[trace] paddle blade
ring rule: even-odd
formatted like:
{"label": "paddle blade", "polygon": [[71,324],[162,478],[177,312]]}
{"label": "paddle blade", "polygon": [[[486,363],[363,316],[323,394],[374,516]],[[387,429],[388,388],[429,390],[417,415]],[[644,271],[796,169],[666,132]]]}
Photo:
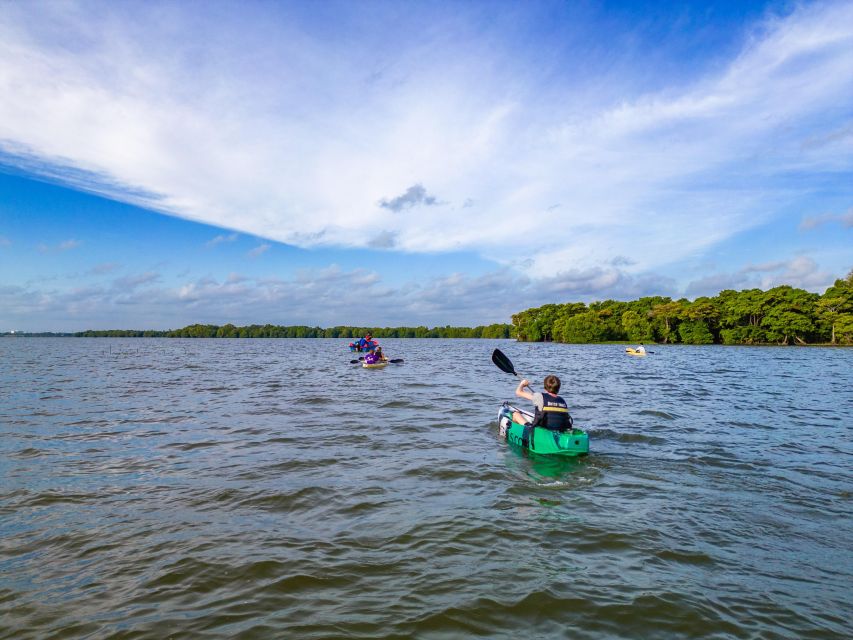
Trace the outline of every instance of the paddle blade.
{"label": "paddle blade", "polygon": [[352,360],[351,359],[350,364],[358,364],[359,362],[359,360]]}
{"label": "paddle blade", "polygon": [[405,361],[402,359],[392,359],[388,362],[396,364],[402,363]]}
{"label": "paddle blade", "polygon": [[494,349],[492,356],[492,361],[498,368],[507,373],[517,375],[512,363],[506,355],[498,349]]}

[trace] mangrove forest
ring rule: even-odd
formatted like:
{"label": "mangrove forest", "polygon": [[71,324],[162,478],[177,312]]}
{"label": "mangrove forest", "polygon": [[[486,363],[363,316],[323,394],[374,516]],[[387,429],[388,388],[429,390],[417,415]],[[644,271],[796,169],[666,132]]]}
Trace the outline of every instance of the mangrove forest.
{"label": "mangrove forest", "polygon": [[520,341],[550,341],[568,343],[590,343],[614,341],[696,344],[754,345],[759,344],[853,344],[853,270],[843,279],[839,279],[821,295],[785,285],[769,289],[725,290],[713,297],[700,297],[693,300],[654,296],[627,302],[608,300],[586,304],[579,302],[545,305],[512,315],[513,335]]}

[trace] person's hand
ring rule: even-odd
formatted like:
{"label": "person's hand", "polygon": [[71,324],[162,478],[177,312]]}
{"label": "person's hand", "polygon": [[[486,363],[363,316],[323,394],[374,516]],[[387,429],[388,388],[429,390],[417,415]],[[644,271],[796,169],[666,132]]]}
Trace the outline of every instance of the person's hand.
{"label": "person's hand", "polygon": [[520,383],[520,387],[523,388],[529,386],[529,381],[526,379],[522,379]]}

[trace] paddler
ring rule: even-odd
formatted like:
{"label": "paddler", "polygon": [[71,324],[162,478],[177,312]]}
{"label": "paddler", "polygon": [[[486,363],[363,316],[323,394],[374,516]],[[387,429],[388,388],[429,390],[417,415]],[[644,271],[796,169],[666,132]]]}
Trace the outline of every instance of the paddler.
{"label": "paddler", "polygon": [[367,332],[364,337],[360,339],[358,343],[358,347],[360,351],[372,351],[375,345],[372,339],[370,332]]}
{"label": "paddler", "polygon": [[554,375],[547,375],[544,380],[543,384],[545,391],[541,393],[532,391],[529,387],[529,381],[525,379],[521,380],[515,392],[516,396],[533,402],[535,409],[533,418],[528,421],[525,415],[518,411],[513,412],[513,421],[518,424],[542,427],[554,431],[565,431],[571,429],[572,421],[567,404],[563,398],[558,395],[561,385],[560,379]]}

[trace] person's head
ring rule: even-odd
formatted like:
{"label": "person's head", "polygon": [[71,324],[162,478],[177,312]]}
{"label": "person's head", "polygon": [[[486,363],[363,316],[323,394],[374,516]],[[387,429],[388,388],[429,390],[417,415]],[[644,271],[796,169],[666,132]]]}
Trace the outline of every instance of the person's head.
{"label": "person's head", "polygon": [[382,347],[377,345],[375,349],[376,353],[381,354],[382,352]]}
{"label": "person's head", "polygon": [[557,376],[553,375],[547,375],[544,380],[543,385],[546,391],[550,393],[555,394],[559,393],[561,385],[561,381]]}
{"label": "person's head", "polygon": [[370,340],[372,336],[371,335],[369,332],[365,334],[365,339]]}

